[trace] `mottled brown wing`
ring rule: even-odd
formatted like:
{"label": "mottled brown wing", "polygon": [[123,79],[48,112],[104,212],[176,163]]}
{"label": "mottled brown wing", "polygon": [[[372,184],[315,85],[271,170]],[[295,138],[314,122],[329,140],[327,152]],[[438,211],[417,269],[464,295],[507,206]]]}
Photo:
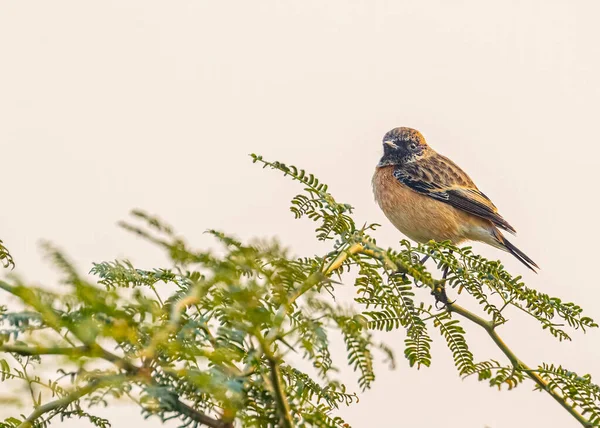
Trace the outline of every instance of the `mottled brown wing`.
{"label": "mottled brown wing", "polygon": [[499,214],[497,209],[488,197],[478,189],[468,175],[449,159],[441,155],[437,154],[430,157],[396,167],[394,171],[395,178],[408,187],[417,192],[436,199],[479,217],[490,220],[497,226],[511,233],[516,233],[515,229]]}

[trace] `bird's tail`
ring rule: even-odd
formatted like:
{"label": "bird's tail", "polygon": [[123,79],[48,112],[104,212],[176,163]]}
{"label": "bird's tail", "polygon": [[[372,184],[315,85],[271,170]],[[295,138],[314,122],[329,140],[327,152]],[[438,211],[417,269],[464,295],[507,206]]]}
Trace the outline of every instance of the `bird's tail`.
{"label": "bird's tail", "polygon": [[529,257],[523,252],[515,246],[502,235],[499,231],[495,230],[495,236],[501,246],[501,248],[509,252],[514,256],[522,263],[534,272],[537,273],[536,269],[540,269],[538,265]]}

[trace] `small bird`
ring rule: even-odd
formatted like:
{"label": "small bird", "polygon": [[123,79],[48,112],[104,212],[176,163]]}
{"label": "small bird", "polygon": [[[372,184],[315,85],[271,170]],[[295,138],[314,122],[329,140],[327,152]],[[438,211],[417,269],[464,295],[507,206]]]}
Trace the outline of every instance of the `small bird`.
{"label": "small bird", "polygon": [[534,271],[539,268],[535,262],[506,239],[499,229],[515,234],[516,230],[499,214],[497,209],[488,197],[480,191],[468,175],[452,161],[429,147],[421,133],[417,130],[405,127],[398,127],[386,133],[383,139],[384,153],[376,168],[372,182],[375,199],[391,223],[405,235],[415,241],[423,243],[432,240],[440,242],[446,240],[458,244],[467,240],[480,241],[509,252],[530,269]]}

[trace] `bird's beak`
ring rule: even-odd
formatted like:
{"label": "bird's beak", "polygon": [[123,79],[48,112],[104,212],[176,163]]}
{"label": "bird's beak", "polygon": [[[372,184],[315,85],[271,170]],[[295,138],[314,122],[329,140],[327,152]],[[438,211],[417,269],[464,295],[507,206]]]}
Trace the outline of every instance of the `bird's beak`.
{"label": "bird's beak", "polygon": [[387,140],[383,142],[385,144],[395,149],[399,147],[391,141],[389,140]]}

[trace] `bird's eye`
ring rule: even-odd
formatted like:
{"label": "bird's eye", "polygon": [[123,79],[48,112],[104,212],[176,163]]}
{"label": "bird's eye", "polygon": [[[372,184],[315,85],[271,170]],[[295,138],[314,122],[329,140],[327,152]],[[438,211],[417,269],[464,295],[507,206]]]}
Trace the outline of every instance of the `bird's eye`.
{"label": "bird's eye", "polygon": [[411,143],[409,146],[410,151],[411,150],[415,150],[417,147],[415,143]]}

